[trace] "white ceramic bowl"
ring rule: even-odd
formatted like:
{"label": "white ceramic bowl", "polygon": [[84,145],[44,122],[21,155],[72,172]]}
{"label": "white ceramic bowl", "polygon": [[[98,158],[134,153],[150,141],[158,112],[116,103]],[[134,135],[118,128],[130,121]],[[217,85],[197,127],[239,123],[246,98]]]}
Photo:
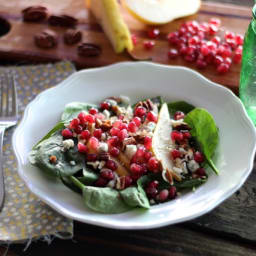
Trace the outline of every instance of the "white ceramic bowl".
{"label": "white ceramic bowl", "polygon": [[[55,87],[47,90],[36,97],[27,107],[22,120],[15,132],[13,138],[13,147],[18,160],[18,173],[32,192],[57,211],[70,218],[95,225],[120,229],[148,229],[186,221],[207,213],[226,199],[242,186],[252,169],[255,150],[256,136],[255,129],[239,99],[229,90],[219,85],[213,83],[194,71],[183,67],[166,66],[143,62],[123,63],[102,68],[90,69],[78,72],[72,75],[67,79]],[[160,95],[167,101],[178,100],[184,100],[196,106],[205,108],[214,116],[220,132],[220,141],[215,159],[217,166],[220,170],[220,175],[211,174],[208,181],[196,190],[180,197],[173,201],[151,207],[149,211],[135,210],[121,214],[102,214],[93,212],[85,207],[80,196],[67,188],[61,183],[49,178],[37,168],[30,165],[28,161],[28,154],[34,144],[52,128],[59,119],[65,104],[74,101],[97,103],[106,97],[120,94],[130,96],[133,102],[149,97]]]}

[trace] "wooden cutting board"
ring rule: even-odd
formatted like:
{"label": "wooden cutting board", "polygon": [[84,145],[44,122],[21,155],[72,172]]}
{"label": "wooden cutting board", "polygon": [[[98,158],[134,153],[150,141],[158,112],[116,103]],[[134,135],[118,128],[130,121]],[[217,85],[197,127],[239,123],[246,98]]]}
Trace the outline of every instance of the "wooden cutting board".
{"label": "wooden cutting board", "polygon": [[[10,60],[36,62],[49,62],[63,60],[69,60],[74,62],[78,68],[83,68],[103,66],[122,61],[133,61],[127,52],[119,55],[115,54],[107,38],[88,9],[85,8],[84,0],[61,0],[26,0],[22,1],[18,0],[0,1],[0,17],[10,23],[11,28],[8,33],[0,37],[0,58]],[[169,46],[166,37],[168,33],[177,29],[179,25],[187,20],[195,19],[199,21],[207,21],[214,16],[221,19],[223,28],[234,32],[244,34],[247,28],[251,18],[251,9],[237,6],[212,3],[203,3],[198,14],[183,19],[179,19],[170,23],[159,27],[161,31],[161,35],[156,42],[156,46],[151,50],[145,50],[143,47],[143,41],[148,38],[146,31],[150,28],[135,19],[125,10],[121,8],[126,21],[132,33],[136,35],[138,39],[138,43],[135,49],[136,54],[145,56],[152,59],[152,61],[164,64],[173,65],[181,65],[196,69],[195,64],[190,64],[186,62],[181,58],[174,60],[168,60],[167,53]],[[35,23],[25,23],[22,21],[21,10],[26,7],[39,4],[46,6],[52,14],[68,14],[76,17],[79,21],[77,28],[82,30],[84,42],[96,43],[102,47],[102,55],[98,57],[79,57],[77,54],[77,45],[73,46],[68,46],[63,43],[62,37],[67,28],[53,27],[49,27],[58,33],[59,37],[59,42],[56,48],[47,50],[40,49],[34,45],[33,36],[39,31],[48,27],[47,22]],[[230,88],[237,94],[239,83],[240,65],[233,64],[230,72],[224,75],[218,75],[214,67],[209,66],[205,71],[198,71],[211,80],[221,84]],[[0,18],[0,28],[3,27],[3,22]]]}

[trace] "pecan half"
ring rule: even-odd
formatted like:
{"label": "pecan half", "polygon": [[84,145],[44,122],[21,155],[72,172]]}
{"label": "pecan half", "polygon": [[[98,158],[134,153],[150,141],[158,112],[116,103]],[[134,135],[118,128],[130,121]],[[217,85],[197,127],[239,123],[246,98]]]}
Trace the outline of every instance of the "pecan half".
{"label": "pecan half", "polygon": [[51,15],[48,19],[48,23],[53,26],[71,27],[73,27],[77,25],[78,20],[75,18],[69,15]]}
{"label": "pecan half", "polygon": [[153,102],[149,99],[145,100],[147,101],[141,101],[136,104],[135,109],[138,107],[143,107],[147,109],[148,111],[152,111],[154,107],[154,106]]}
{"label": "pecan half", "polygon": [[100,55],[102,51],[100,47],[101,46],[95,45],[97,44],[87,43],[81,43],[78,47],[77,49],[79,57],[80,56],[85,57],[89,57],[98,56]]}
{"label": "pecan half", "polygon": [[[122,143],[122,149],[124,150],[127,144],[128,145],[133,145],[131,144],[135,145],[136,143],[136,141],[134,137],[130,137],[125,139],[124,140]],[[144,139],[143,137],[143,141],[144,143]]]}
{"label": "pecan half", "polygon": [[107,121],[102,121],[102,125],[101,123],[100,127],[104,132],[110,130],[112,126],[110,120],[105,120]]}
{"label": "pecan half", "polygon": [[99,152],[98,158],[99,160],[104,161],[108,161],[110,156],[109,157],[109,153],[105,152],[101,152],[100,154]]}
{"label": "pecan half", "polygon": [[57,36],[55,32],[51,30],[47,29],[39,33],[34,36],[34,41],[36,45],[40,48],[44,48],[47,49],[55,47],[57,44]]}
{"label": "pecan half", "polygon": [[23,21],[30,22],[38,22],[46,19],[48,15],[48,11],[46,7],[42,6],[31,6],[22,10],[23,20]]}
{"label": "pecan half", "polygon": [[77,43],[82,40],[82,35],[81,31],[73,29],[69,29],[65,32],[64,37],[64,43],[68,45],[72,45]]}

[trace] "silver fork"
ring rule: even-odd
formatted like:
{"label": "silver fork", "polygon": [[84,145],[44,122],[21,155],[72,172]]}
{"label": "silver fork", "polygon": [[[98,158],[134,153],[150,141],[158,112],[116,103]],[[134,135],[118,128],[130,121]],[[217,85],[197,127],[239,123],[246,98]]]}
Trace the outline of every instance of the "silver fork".
{"label": "silver fork", "polygon": [[16,124],[18,120],[18,113],[16,97],[16,89],[15,82],[13,76],[5,75],[0,77],[0,212],[2,208],[4,203],[5,193],[4,183],[3,170],[3,140],[5,129],[6,129],[12,126],[17,125]]}

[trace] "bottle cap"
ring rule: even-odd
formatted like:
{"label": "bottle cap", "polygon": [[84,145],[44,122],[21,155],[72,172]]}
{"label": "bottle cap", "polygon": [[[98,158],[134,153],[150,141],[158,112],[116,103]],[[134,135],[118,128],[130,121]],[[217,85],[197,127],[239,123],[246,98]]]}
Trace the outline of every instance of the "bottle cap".
{"label": "bottle cap", "polygon": [[256,2],[252,10],[252,14],[254,19],[256,19]]}

